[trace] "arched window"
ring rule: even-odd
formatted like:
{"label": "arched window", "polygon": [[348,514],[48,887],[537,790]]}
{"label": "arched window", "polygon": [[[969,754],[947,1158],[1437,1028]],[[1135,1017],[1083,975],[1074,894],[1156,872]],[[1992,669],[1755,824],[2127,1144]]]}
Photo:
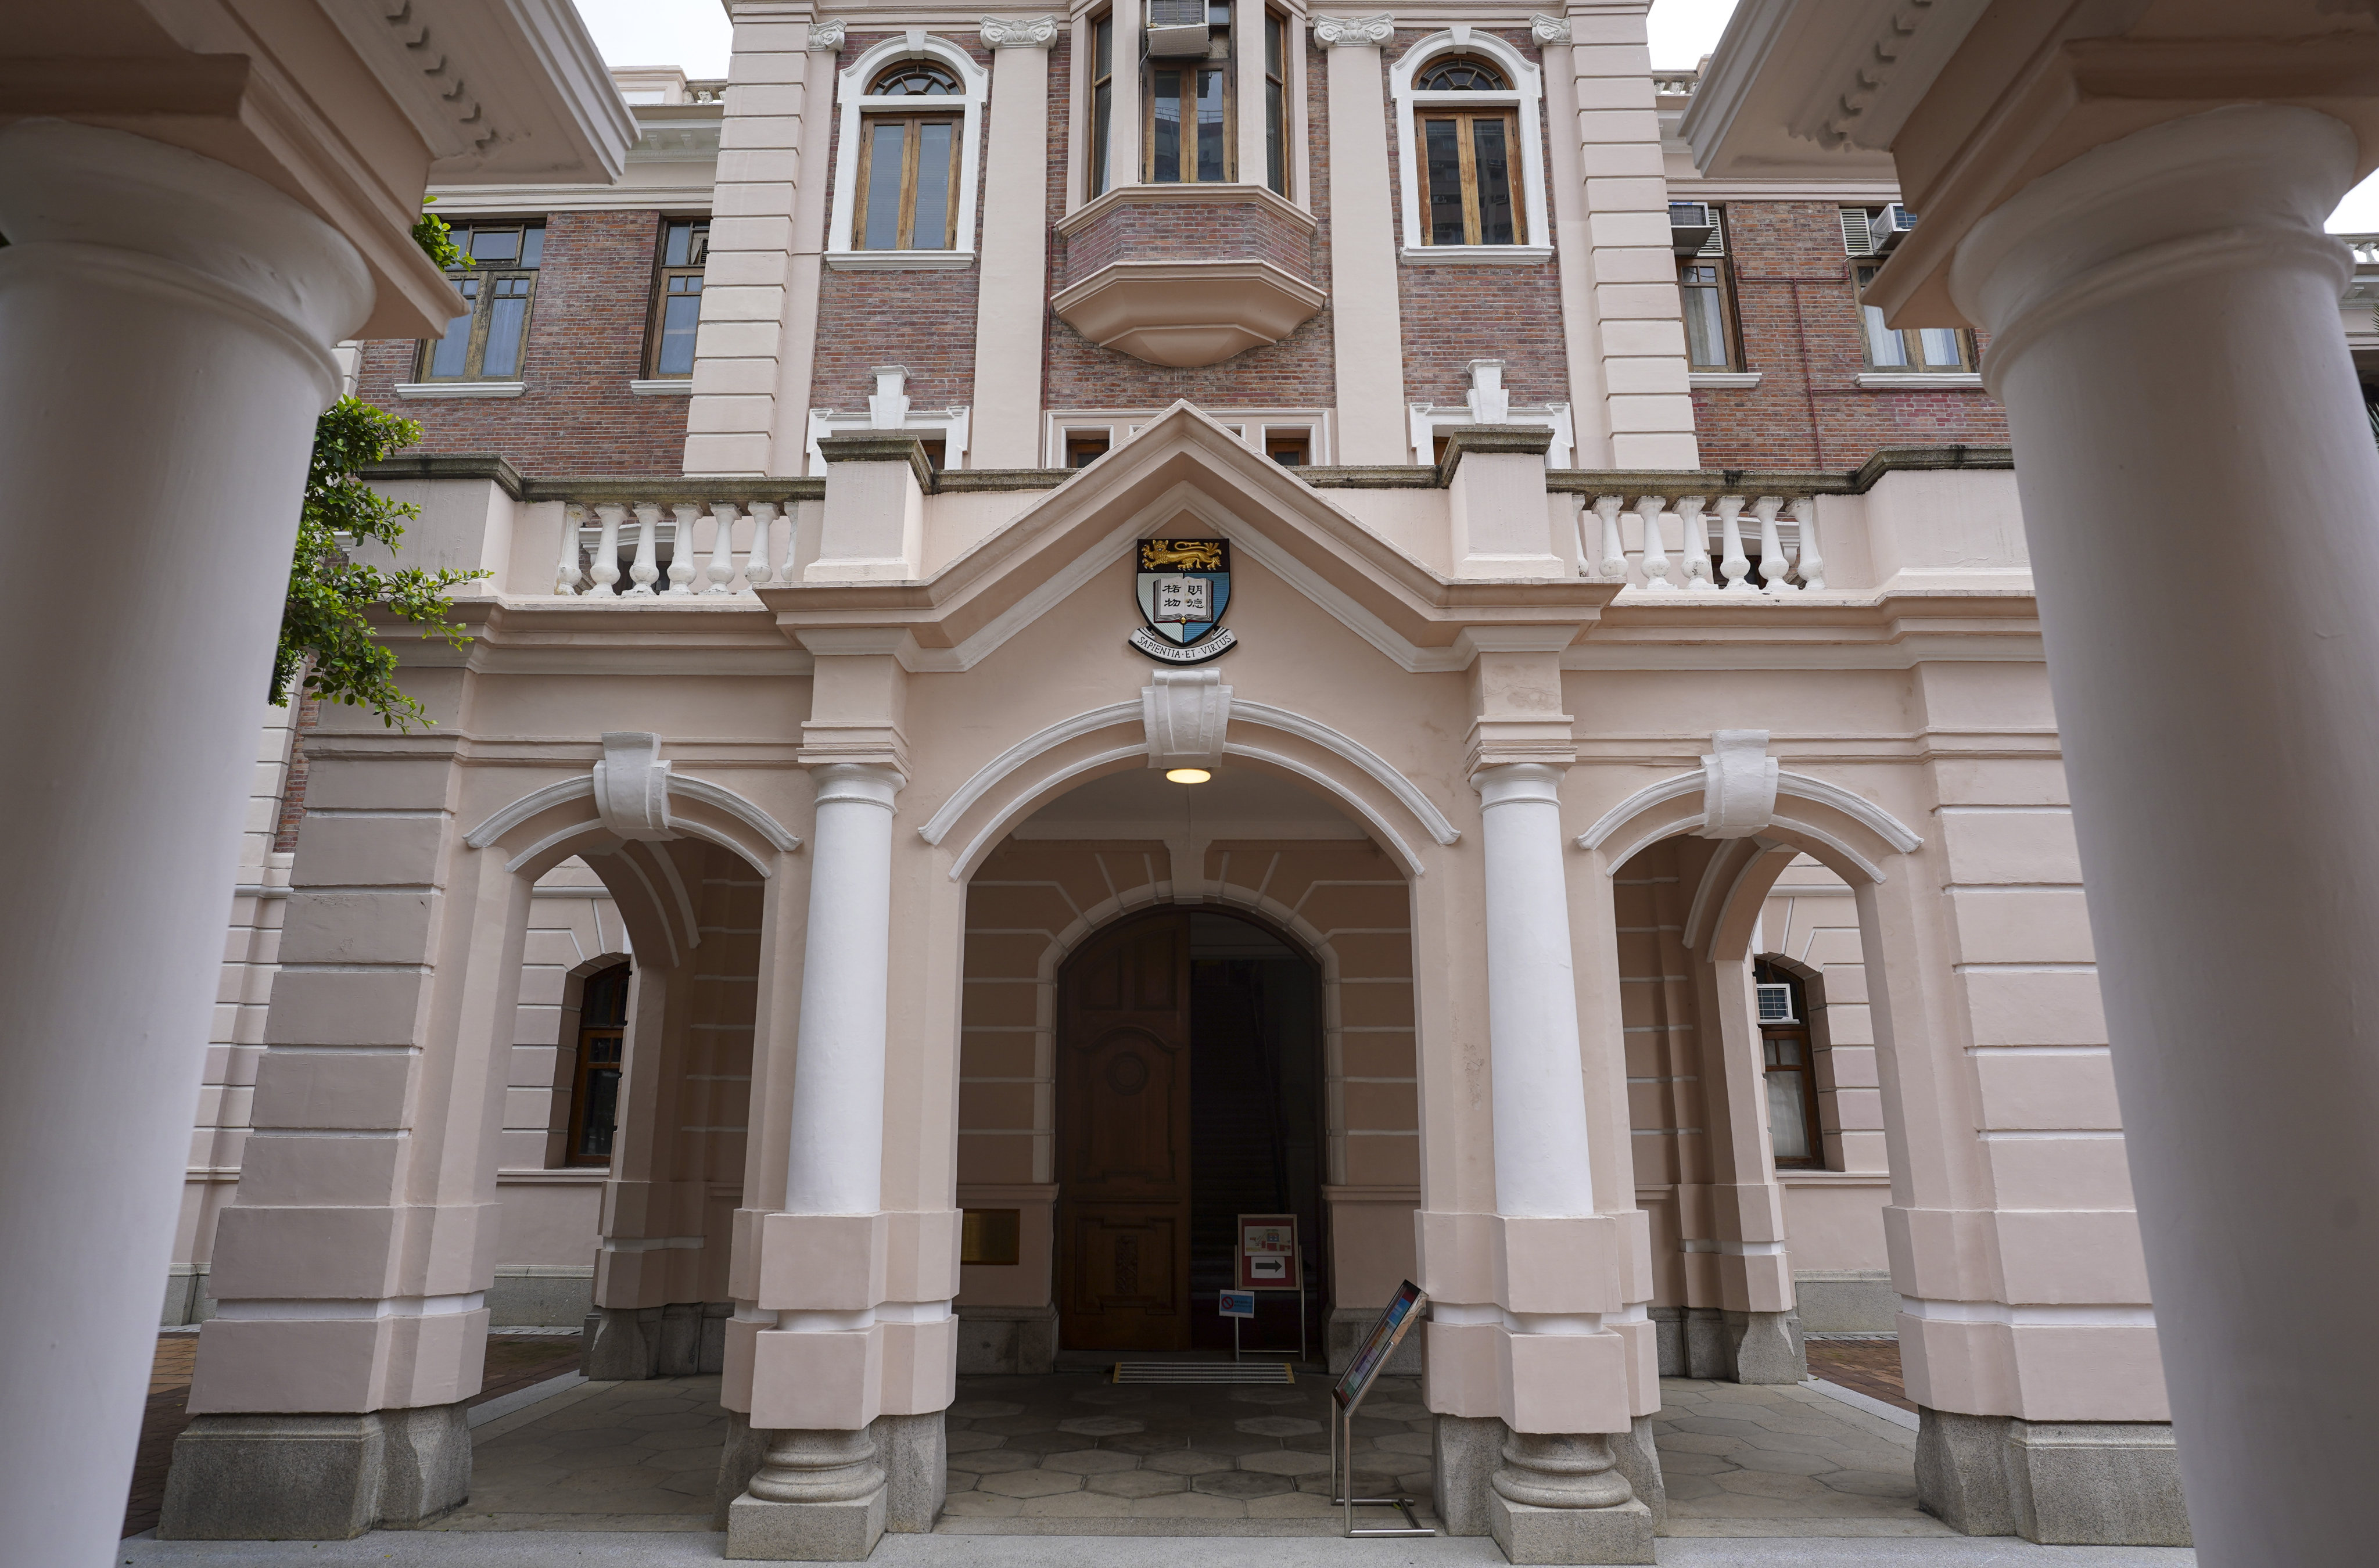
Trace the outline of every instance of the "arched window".
{"label": "arched window", "polygon": [[900,62],[880,73],[867,91],[870,97],[921,96],[962,97],[963,90],[953,72],[931,61],[912,59]]}
{"label": "arched window", "polygon": [[1403,255],[1413,261],[1533,264],[1551,259],[1552,244],[1540,137],[1541,72],[1513,45],[1483,30],[1462,25],[1415,42],[1390,69],[1390,89],[1396,106]]}
{"label": "arched window", "polygon": [[1813,1044],[1805,989],[1800,979],[1780,966],[1760,960],[1755,964],[1755,984],[1773,1157],[1778,1167],[1814,1167],[1824,1164]]}
{"label": "arched window", "polygon": [[1449,55],[1432,60],[1416,75],[1415,89],[1419,91],[1502,91],[1509,90],[1509,84],[1499,70],[1486,61],[1469,55]]}
{"label": "arched window", "polygon": [[622,962],[586,977],[582,993],[577,1040],[571,1082],[570,1111],[564,1163],[573,1166],[607,1166],[610,1164],[619,1104],[631,966]]}
{"label": "arched window", "polygon": [[906,33],[888,37],[864,53],[838,78],[839,122],[827,264],[839,268],[910,269],[963,267],[972,260],[982,113],[990,76],[965,51],[929,34]]}

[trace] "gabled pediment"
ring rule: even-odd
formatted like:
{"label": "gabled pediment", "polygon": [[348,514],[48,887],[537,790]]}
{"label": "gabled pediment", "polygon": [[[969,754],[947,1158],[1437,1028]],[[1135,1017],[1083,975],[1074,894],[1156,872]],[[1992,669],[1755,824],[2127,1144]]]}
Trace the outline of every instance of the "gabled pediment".
{"label": "gabled pediment", "polygon": [[1180,401],[1126,441],[924,577],[912,581],[819,582],[764,591],[789,631],[898,627],[909,633],[903,662],[917,670],[969,669],[1119,560],[1139,538],[1183,532],[1193,523],[1278,576],[1403,668],[1415,670],[1467,668],[1481,639],[1495,643],[1499,631],[1540,645],[1595,621],[1617,585],[1574,578],[1454,581],[1399,548],[1332,499],[1186,402]]}

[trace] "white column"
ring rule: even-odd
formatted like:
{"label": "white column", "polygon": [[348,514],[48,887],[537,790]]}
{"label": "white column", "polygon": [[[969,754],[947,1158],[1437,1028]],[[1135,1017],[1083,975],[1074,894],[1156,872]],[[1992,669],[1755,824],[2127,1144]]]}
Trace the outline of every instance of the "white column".
{"label": "white column", "polygon": [[889,767],[838,763],[813,769],[817,783],[810,899],[792,1096],[786,1212],[807,1215],[871,1214],[880,1210],[890,924],[892,814],[902,778]]}
{"label": "white column", "polygon": [[1331,283],[1338,463],[1359,464],[1407,464],[1398,273],[1381,47],[1393,34],[1393,18],[1384,14],[1357,18],[1316,17],[1313,36],[1329,50],[1327,79],[1329,128],[1328,176],[1332,226]]}
{"label": "white column", "polygon": [[984,19],[980,33],[994,57],[984,160],[983,217],[972,387],[970,467],[1027,468],[1040,465],[1042,373],[1048,221],[1048,52],[1058,32],[1054,16],[1017,21]]}
{"label": "white column", "polygon": [[1559,801],[1560,768],[1520,762],[1487,768],[1475,780],[1481,795],[1488,962],[1489,1023],[1497,1213],[1517,1216],[1581,1216],[1594,1213]]}
{"label": "white column", "polygon": [[1233,90],[1236,101],[1234,134],[1237,145],[1236,182],[1255,187],[1267,184],[1267,143],[1265,112],[1265,40],[1268,8],[1265,0],[1233,0],[1232,29],[1235,49]]}
{"label": "white column", "polygon": [[254,710],[267,677],[315,418],[338,386],[332,346],[361,325],[373,294],[362,259],[331,227],[260,180],[196,154],[122,132],[32,118],[0,133],[0,549],[14,561],[48,558],[77,518],[101,518],[141,568],[92,595],[22,594],[0,619],[0,677],[8,744],[0,764],[0,808],[18,830],[0,876],[0,1012],[7,1019],[7,1087],[0,1104],[0,1562],[75,1565],[110,1562],[134,1453],[254,762]]}
{"label": "white column", "polygon": [[[1106,190],[1141,182],[1141,127],[1143,104],[1141,71],[1142,0],[1119,0],[1109,8],[1113,20],[1111,110],[1109,127]],[[1093,59],[1087,54],[1075,63],[1074,69],[1086,72],[1093,68]]]}
{"label": "white column", "polygon": [[2378,1384],[2379,1080],[2368,983],[2379,920],[2379,463],[2337,315],[2350,260],[2323,221],[2356,175],[2356,133],[2306,108],[2222,108],[2131,134],[2044,175],[1976,225],[1958,247],[1951,285],[1962,309],[1992,334],[1986,376],[2007,407],[2107,1009],[2116,1077],[2195,1538],[2206,1562],[2345,1563],[2370,1552],[2360,1498],[2379,1456],[2366,1396]]}

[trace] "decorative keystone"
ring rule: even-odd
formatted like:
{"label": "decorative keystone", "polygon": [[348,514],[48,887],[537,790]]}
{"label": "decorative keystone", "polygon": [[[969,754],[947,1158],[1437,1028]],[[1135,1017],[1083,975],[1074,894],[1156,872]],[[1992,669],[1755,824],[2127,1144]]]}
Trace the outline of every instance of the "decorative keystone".
{"label": "decorative keystone", "polygon": [[670,763],[659,758],[660,737],[646,732],[606,732],[600,737],[604,754],[592,769],[597,812],[609,830],[622,839],[651,840],[673,838],[669,802]]}
{"label": "decorative keystone", "polygon": [[1766,754],[1770,732],[1757,730],[1720,730],[1713,734],[1713,754],[1701,758],[1705,775],[1705,822],[1699,836],[1711,838],[1747,838],[1765,830],[1773,820],[1780,776],[1779,762]]}

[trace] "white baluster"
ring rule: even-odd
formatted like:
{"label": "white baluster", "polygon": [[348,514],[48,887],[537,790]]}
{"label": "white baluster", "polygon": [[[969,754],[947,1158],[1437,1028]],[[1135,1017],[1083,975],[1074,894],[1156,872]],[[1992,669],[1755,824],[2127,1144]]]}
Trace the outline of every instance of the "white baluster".
{"label": "white baluster", "polygon": [[702,514],[702,505],[697,502],[672,503],[670,509],[675,517],[671,561],[668,569],[670,585],[666,593],[672,596],[690,596],[694,591],[690,585],[696,573],[694,540],[694,525]]}
{"label": "white baluster", "polygon": [[709,582],[704,591],[706,595],[727,595],[734,590],[729,585],[737,573],[733,561],[732,536],[737,509],[733,502],[719,501],[712,503],[711,511],[716,529],[711,555],[706,573]]}
{"label": "white baluster", "polygon": [[1684,534],[1685,588],[1690,591],[1709,591],[1714,588],[1711,562],[1709,551],[1707,524],[1701,516],[1706,499],[1698,496],[1680,497],[1675,504]]}
{"label": "white baluster", "polygon": [[1593,509],[1601,519],[1601,550],[1597,575],[1603,579],[1625,582],[1627,564],[1619,520],[1624,499],[1617,496],[1600,496],[1593,501]]}
{"label": "white baluster", "polygon": [[1755,513],[1758,517],[1762,555],[1759,571],[1764,591],[1771,596],[1781,596],[1799,590],[1786,580],[1792,567],[1784,553],[1776,522],[1777,514],[1783,503],[1781,497],[1760,497],[1755,503]]}
{"label": "white baluster", "polygon": [[584,509],[575,502],[565,506],[555,592],[563,597],[574,596],[582,577],[580,563],[580,536]]}
{"label": "white baluster", "polygon": [[619,537],[626,509],[620,504],[601,503],[595,508],[601,525],[601,533],[590,573],[596,585],[587,597],[619,597],[615,586],[622,574],[618,558]]}
{"label": "white baluster", "polygon": [[1824,573],[1825,564],[1819,538],[1817,503],[1814,497],[1799,497],[1791,501],[1789,510],[1799,526],[1799,549],[1796,565],[1802,586],[1805,591],[1824,591],[1826,587]]}
{"label": "white baluster", "polygon": [[1670,565],[1660,522],[1665,506],[1664,497],[1653,495],[1639,498],[1636,510],[1643,528],[1642,566],[1647,591],[1676,592],[1676,585],[1668,580]]}
{"label": "white baluster", "polygon": [[1743,548],[1739,518],[1745,501],[1740,496],[1723,496],[1719,499],[1718,509],[1721,525],[1723,555],[1720,565],[1724,577],[1722,592],[1751,592],[1750,585],[1745,581],[1751,565]]}
{"label": "white baluster", "polygon": [[758,501],[750,504],[748,510],[753,522],[752,542],[748,551],[744,573],[748,588],[755,592],[775,579],[776,572],[771,557],[771,535],[772,522],[777,511],[776,503]]}
{"label": "white baluster", "polygon": [[625,597],[656,597],[652,585],[659,575],[657,559],[657,536],[661,509],[657,503],[635,503],[634,510],[638,521],[635,552],[629,573],[634,584]]}

